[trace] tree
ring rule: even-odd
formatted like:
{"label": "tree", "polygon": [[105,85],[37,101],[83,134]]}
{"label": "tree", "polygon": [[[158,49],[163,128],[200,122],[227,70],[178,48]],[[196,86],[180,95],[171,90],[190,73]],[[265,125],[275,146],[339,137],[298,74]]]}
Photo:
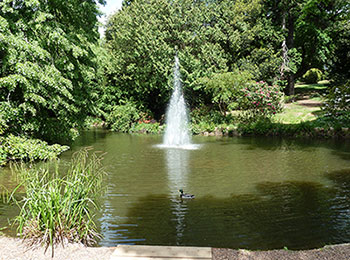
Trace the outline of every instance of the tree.
{"label": "tree", "polygon": [[[80,125],[91,106],[90,99],[95,87],[95,75],[96,65],[92,61],[93,53],[90,47],[98,41],[97,21],[96,17],[99,13],[96,1],[92,0],[87,1],[71,0],[64,1],[56,0],[45,1],[41,0],[3,0],[0,4],[0,110],[8,132],[42,138],[49,141],[69,140],[74,137],[76,129]],[[104,4],[104,0],[98,0],[99,3]]]}
{"label": "tree", "polygon": [[333,14],[337,17],[337,21],[333,23],[330,29],[330,34],[333,41],[333,46],[331,56],[331,58],[327,64],[330,69],[331,77],[335,80],[337,84],[343,85],[347,81],[350,79],[350,3],[346,1],[342,1],[340,4],[338,0],[338,5],[342,4],[342,8],[337,8],[342,11]]}
{"label": "tree", "polygon": [[221,46],[225,54],[227,61],[227,66],[229,71],[234,71],[237,67],[241,70],[247,70],[254,75],[255,80],[266,80],[273,81],[273,78],[277,77],[278,65],[280,58],[279,52],[276,50],[281,38],[281,34],[273,28],[273,25],[265,16],[262,9],[261,1],[257,0],[252,1],[242,0],[233,1],[227,0],[223,0],[216,3],[213,7],[213,29],[215,37],[215,41]]}
{"label": "tree", "polygon": [[239,108],[237,100],[241,98],[241,94],[243,89],[248,87],[252,82],[251,80],[252,76],[249,72],[245,71],[240,71],[237,69],[232,72],[214,74],[211,78],[204,78],[201,80],[205,86],[205,90],[212,96],[212,102],[216,104],[223,116],[226,116],[227,112]]}
{"label": "tree", "polygon": [[112,61],[114,70],[107,74],[109,86],[113,86],[116,97],[120,101],[129,100],[136,103],[141,107],[150,110],[159,116],[163,114],[172,89],[172,69],[177,45],[181,68],[182,80],[187,99],[192,106],[212,101],[203,87],[198,80],[216,73],[230,72],[239,69],[248,71],[253,74],[255,79],[271,79],[277,76],[280,57],[273,47],[279,42],[280,35],[276,34],[272,23],[267,19],[261,19],[261,5],[259,0],[250,1],[244,0],[231,1],[227,0],[217,1],[169,0],[151,0],[147,1],[133,0],[131,5],[125,2],[123,9],[117,12],[109,19],[106,30],[106,46],[113,57]]}
{"label": "tree", "polygon": [[185,0],[170,2],[166,0],[151,0],[146,2],[134,0],[132,4],[113,15],[108,22],[106,33],[106,46],[111,51],[115,70],[108,75],[110,82],[117,88],[116,92],[121,93],[120,100],[131,100],[159,115],[164,112],[166,103],[170,97],[170,90],[172,86],[172,74],[176,46],[180,58],[182,77],[185,89],[190,101],[194,101],[199,94],[193,90],[193,84],[197,78],[214,71],[226,69],[226,63],[223,57],[223,53],[219,46],[207,41],[209,20],[202,8],[208,8],[204,2],[194,2],[190,0]]}
{"label": "tree", "polygon": [[295,80],[300,77],[311,68],[317,68],[323,70],[325,66],[331,58],[335,39],[333,38],[331,29],[336,21],[343,18],[341,14],[347,9],[344,6],[346,1],[316,0],[295,0],[291,1],[283,0],[273,0],[269,1],[265,1],[265,8],[271,20],[276,26],[280,25],[280,27],[285,36],[281,44],[283,60],[281,71],[282,79],[287,79],[287,84],[286,93],[290,95],[294,95],[294,90]]}

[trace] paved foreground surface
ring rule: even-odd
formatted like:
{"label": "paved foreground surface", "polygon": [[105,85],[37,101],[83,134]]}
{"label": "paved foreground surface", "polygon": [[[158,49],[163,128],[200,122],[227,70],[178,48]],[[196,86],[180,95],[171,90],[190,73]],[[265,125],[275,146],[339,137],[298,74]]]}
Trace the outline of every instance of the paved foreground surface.
{"label": "paved foreground surface", "polygon": [[185,247],[163,246],[137,246],[123,245],[119,245],[115,250],[110,259],[113,260],[129,260],[133,259],[142,260],[167,260],[171,259],[178,260],[212,260],[212,249],[208,247]]}
{"label": "paved foreground surface", "polygon": [[255,251],[241,250],[223,249],[213,248],[213,260],[225,260],[229,259],[238,260],[350,260],[350,244],[340,244],[342,245],[327,246],[321,249],[307,250],[296,251],[286,250]]}
{"label": "paved foreground surface", "polygon": [[49,249],[45,252],[43,247],[32,248],[27,246],[22,239],[0,236],[0,260],[47,260],[51,259],[56,260],[134,260],[183,260],[188,259],[199,260],[203,259],[224,260],[315,260],[350,260],[350,244],[344,244],[324,247],[320,249],[299,251],[283,250],[258,251],[238,250],[218,248],[198,247],[175,247],[153,246],[132,246],[120,245],[114,248],[102,247],[94,248],[76,244],[69,244],[65,247],[57,246],[54,252],[54,258],[51,258],[51,250]]}

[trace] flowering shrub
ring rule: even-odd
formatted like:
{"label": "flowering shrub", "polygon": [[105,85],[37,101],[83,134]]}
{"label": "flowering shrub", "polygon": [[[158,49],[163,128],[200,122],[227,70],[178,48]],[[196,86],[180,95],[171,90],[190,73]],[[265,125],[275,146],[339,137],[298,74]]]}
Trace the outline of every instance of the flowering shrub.
{"label": "flowering shrub", "polygon": [[240,102],[241,108],[242,109],[247,111],[251,117],[255,118],[262,117],[268,117],[282,111],[283,107],[283,93],[278,85],[269,85],[265,82],[261,81],[252,84],[247,87],[242,89],[241,91],[243,95]]}
{"label": "flowering shrub", "polygon": [[142,133],[159,134],[164,130],[164,126],[163,125],[161,126],[159,122],[158,122],[149,115],[146,113],[142,112],[141,114],[140,112],[140,118],[137,123],[132,126],[129,131],[130,132]]}
{"label": "flowering shrub", "polygon": [[342,121],[345,123],[350,123],[350,82],[349,80],[346,84],[332,88],[326,98],[326,100],[323,107],[323,111],[325,112],[324,116],[331,119],[332,120]]}

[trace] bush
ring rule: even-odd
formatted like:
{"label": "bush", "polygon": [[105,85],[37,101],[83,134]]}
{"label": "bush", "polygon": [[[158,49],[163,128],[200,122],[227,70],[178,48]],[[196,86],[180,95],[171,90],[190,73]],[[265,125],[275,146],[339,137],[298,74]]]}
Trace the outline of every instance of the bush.
{"label": "bush", "polygon": [[[3,146],[0,146],[0,167],[6,164],[7,158],[7,154],[4,149]],[[1,140],[0,142],[1,144]]]}
{"label": "bush", "polygon": [[89,156],[86,149],[79,152],[74,155],[69,168],[64,176],[58,171],[57,160],[54,168],[47,164],[44,168],[26,167],[23,164],[16,167],[20,178],[22,182],[16,189],[23,185],[25,189],[25,195],[20,204],[20,214],[15,220],[18,225],[19,234],[24,238],[30,240],[32,244],[36,243],[45,244],[47,249],[51,244],[53,256],[54,245],[66,242],[78,242],[87,245],[91,245],[95,243],[98,236],[91,209],[97,207],[97,199],[101,191],[104,172],[101,166],[101,158],[95,155]]}
{"label": "bush", "polygon": [[283,93],[280,87],[276,85],[269,85],[265,82],[261,81],[252,84],[245,88],[241,90],[240,101],[239,101],[241,109],[247,112],[243,114],[245,119],[249,121],[271,116],[282,111],[283,109]]}
{"label": "bush", "polygon": [[337,86],[332,88],[329,93],[326,97],[326,102],[325,100],[324,105],[322,108],[324,112],[324,116],[326,120],[335,122],[341,123],[345,125],[350,125],[350,79],[347,83],[341,86]]}
{"label": "bush", "polygon": [[158,123],[153,120],[139,120],[138,123],[134,124],[132,128],[129,130],[132,132],[141,133],[158,134],[162,133],[164,129],[162,128],[165,128]]}
{"label": "bush", "polygon": [[141,117],[140,112],[137,108],[135,104],[131,103],[126,103],[128,104],[114,106],[111,113],[107,116],[107,123],[111,130],[119,132],[129,132],[133,126],[135,124],[136,124]]}
{"label": "bush", "polygon": [[204,121],[205,122],[210,122],[216,124],[229,123],[232,119],[232,118],[230,114],[223,115],[223,114],[216,110],[211,107],[203,106],[200,107],[192,110],[190,114],[191,123],[193,124],[197,124]]}
{"label": "bush", "polygon": [[252,76],[249,72],[236,69],[232,72],[214,74],[211,78],[206,78],[199,80],[205,85],[205,89],[212,97],[212,103],[216,104],[223,115],[226,115],[226,112],[237,108],[237,100],[238,94],[241,89],[245,87],[251,82]]}
{"label": "bush", "polygon": [[323,75],[321,71],[322,70],[320,70],[316,68],[310,68],[303,76],[303,80],[308,84],[312,84],[316,83],[321,80]]}
{"label": "bush", "polygon": [[193,134],[200,134],[206,132],[214,132],[216,128],[225,128],[230,124],[234,123],[235,119],[233,115],[229,113],[225,115],[224,115],[218,111],[213,109],[210,107],[202,106],[191,111],[191,122],[190,129]]}
{"label": "bush", "polygon": [[5,164],[7,160],[21,160],[25,161],[46,160],[54,159],[58,157],[62,153],[70,148],[67,146],[63,146],[58,144],[50,145],[44,141],[37,139],[30,139],[25,137],[17,136],[11,134],[6,137],[0,137],[0,165]]}

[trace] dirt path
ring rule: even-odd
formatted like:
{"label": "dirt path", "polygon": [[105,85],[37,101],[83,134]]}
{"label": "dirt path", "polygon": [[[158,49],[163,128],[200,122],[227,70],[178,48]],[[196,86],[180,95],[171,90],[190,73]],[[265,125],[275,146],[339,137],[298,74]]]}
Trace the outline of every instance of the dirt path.
{"label": "dirt path", "polygon": [[[55,253],[54,258],[51,258],[51,252],[49,249],[45,255],[43,247],[35,248],[36,249],[30,248],[23,243],[21,239],[5,237],[3,235],[0,239],[0,260],[47,260],[51,259],[56,260],[109,260],[115,249],[114,247],[98,247],[94,248],[90,247],[86,247],[76,244],[71,244],[65,247],[59,246],[55,249]],[[296,251],[288,250],[253,251],[243,250],[237,250],[221,248],[212,248],[212,259],[215,260],[315,260],[346,260],[350,259],[350,244],[343,244],[339,245],[329,246],[320,249]]]}
{"label": "dirt path", "polygon": [[342,244],[340,245],[329,246],[319,249],[298,251],[284,250],[257,251],[240,250],[224,249],[213,248],[213,260],[350,260],[350,244]]}
{"label": "dirt path", "polygon": [[303,98],[296,101],[292,103],[289,103],[285,104],[285,107],[289,107],[296,104],[299,105],[311,108],[317,107],[321,107],[322,106],[322,102],[315,100],[309,99],[309,97],[307,96]]}
{"label": "dirt path", "polygon": [[318,107],[322,106],[322,102],[316,100],[308,99],[302,99],[295,102],[297,103],[297,104],[308,107]]}
{"label": "dirt path", "polygon": [[[33,249],[29,248],[21,239],[5,237],[3,235],[0,239],[0,260],[42,260],[51,259],[51,251],[52,250],[48,249],[45,255],[44,251],[43,247]],[[115,248],[99,247],[100,248],[84,247],[83,245],[75,244],[70,244],[65,247],[59,246],[54,250],[54,260],[108,260],[112,254]]]}

